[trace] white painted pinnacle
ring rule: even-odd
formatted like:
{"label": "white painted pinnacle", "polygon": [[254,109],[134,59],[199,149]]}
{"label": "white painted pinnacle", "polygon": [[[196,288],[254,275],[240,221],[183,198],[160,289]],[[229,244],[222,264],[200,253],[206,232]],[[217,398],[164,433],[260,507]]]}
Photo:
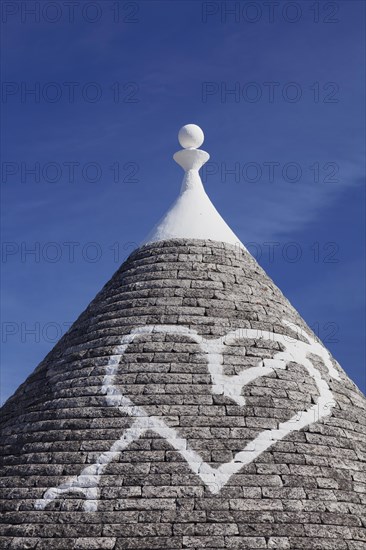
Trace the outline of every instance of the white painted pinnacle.
{"label": "white painted pinnacle", "polygon": [[244,248],[244,246],[219,214],[207,195],[205,191],[199,173],[200,168],[210,159],[209,153],[197,148],[203,143],[204,134],[200,127],[194,124],[188,124],[181,128],[178,135],[179,141],[183,148],[173,155],[174,160],[182,167],[185,172],[179,196],[167,212],[154,228],[143,244],[145,244],[172,239],[188,239],[209,240],[223,242]]}

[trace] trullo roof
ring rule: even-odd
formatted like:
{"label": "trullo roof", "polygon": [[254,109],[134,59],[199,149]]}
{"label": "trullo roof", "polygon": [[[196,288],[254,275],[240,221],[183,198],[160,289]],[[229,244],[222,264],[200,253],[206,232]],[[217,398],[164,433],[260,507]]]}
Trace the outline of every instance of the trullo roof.
{"label": "trullo roof", "polygon": [[365,398],[218,214],[203,189],[198,170],[209,156],[198,148],[203,140],[203,132],[193,124],[182,128],[179,138],[184,149],[173,157],[186,170],[180,197],[142,246],[129,257],[65,335],[2,409],[2,528],[0,546],[5,549],[139,549],[216,549],[365,550],[366,461]]}

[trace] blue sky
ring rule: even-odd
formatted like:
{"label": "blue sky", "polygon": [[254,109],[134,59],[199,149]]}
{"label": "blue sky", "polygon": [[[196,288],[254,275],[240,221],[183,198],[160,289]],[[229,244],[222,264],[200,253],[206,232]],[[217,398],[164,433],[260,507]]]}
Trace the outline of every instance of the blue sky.
{"label": "blue sky", "polygon": [[3,113],[2,178],[2,341],[1,400],[5,400],[35,367],[132,250],[142,240],[178,194],[182,173],[171,157],[178,148],[177,131],[184,124],[193,122],[203,127],[206,137],[203,147],[212,156],[204,177],[206,190],[222,215],[360,388],[365,391],[365,293],[364,76],[364,1],[318,2],[306,1],[274,3],[272,12],[265,2],[226,2],[226,7],[238,6],[235,14],[225,13],[225,2],[175,1],[105,2],[79,2],[72,16],[63,2],[41,2],[39,15],[28,12],[35,3],[5,2],[2,15],[2,109]]}

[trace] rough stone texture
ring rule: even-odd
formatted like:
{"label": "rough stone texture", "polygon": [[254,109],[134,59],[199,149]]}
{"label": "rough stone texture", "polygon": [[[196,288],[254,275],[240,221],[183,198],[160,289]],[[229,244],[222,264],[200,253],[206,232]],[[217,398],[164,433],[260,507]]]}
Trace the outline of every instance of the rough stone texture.
{"label": "rough stone texture", "polygon": [[[261,329],[294,336],[282,321],[285,317],[312,333],[287,300],[249,254],[229,245],[211,242],[179,240],[148,245],[134,252],[50,353],[2,409],[2,431],[1,530],[0,547],[6,549],[192,549],[221,550],[225,549],[360,550],[366,546],[366,483],[365,398],[337,365],[342,381],[332,380],[319,357],[314,363],[328,383],[337,402],[331,415],[277,442],[233,476],[218,494],[212,494],[183,458],[164,438],[149,430],[109,464],[101,477],[98,512],[84,512],[82,494],[71,491],[50,502],[44,511],[34,507],[48,488],[58,486],[94,462],[100,453],[108,450],[133,422],[117,408],[107,405],[101,388],[109,355],[131,329],[139,326],[169,324],[191,327],[206,339],[222,337],[231,330],[242,328]],[[119,364],[116,382],[120,391],[151,414],[164,418],[213,468],[230,459],[265,428],[274,428],[300,410],[308,408],[318,393],[313,380],[300,365],[291,362],[286,369],[256,379],[244,388],[246,406],[240,406],[226,396],[212,394],[206,358],[199,346],[185,335],[156,333],[139,337],[127,349]],[[281,350],[278,343],[263,340],[245,339],[227,347],[224,357],[225,374],[234,375]]]}

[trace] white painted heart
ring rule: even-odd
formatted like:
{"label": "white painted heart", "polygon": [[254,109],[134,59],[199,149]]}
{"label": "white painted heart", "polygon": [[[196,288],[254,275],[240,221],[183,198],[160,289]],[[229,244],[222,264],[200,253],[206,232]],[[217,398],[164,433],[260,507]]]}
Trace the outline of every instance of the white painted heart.
{"label": "white painted heart", "polygon": [[[193,330],[183,326],[165,325],[150,325],[133,329],[130,334],[123,336],[120,344],[109,358],[101,392],[106,394],[107,403],[111,406],[118,407],[121,412],[134,418],[134,422],[112,446],[108,451],[101,453],[95,463],[85,468],[78,476],[74,476],[60,486],[49,488],[35,504],[35,509],[44,509],[50,501],[66,492],[81,492],[84,496],[84,511],[97,511],[98,505],[100,476],[104,473],[106,466],[134,441],[150,429],[163,437],[187,462],[192,471],[199,476],[212,493],[217,494],[235,473],[258,457],[276,441],[281,440],[290,433],[301,429],[331,414],[335,401],[327,383],[309,359],[310,353],[319,356],[333,378],[339,380],[339,374],[332,364],[328,351],[299,327],[283,319],[284,324],[303,337],[306,342],[287,336],[262,330],[240,329],[230,332],[223,338],[207,340]],[[289,362],[295,362],[303,366],[315,381],[319,394],[315,404],[305,411],[300,411],[287,421],[279,423],[277,429],[266,429],[236,454],[232,460],[214,469],[202,459],[200,455],[189,447],[187,440],[181,437],[174,428],[170,427],[160,417],[150,416],[142,407],[137,406],[114,385],[119,363],[128,346],[140,335],[152,333],[170,333],[184,335],[196,342],[207,356],[208,367],[212,382],[212,393],[225,395],[240,405],[245,405],[245,399],[242,393],[243,387],[259,377],[265,376],[277,369],[285,369]],[[223,353],[225,346],[241,338],[266,339],[281,343],[285,351],[277,352],[272,359],[259,360],[257,365],[232,376],[225,375],[223,371]]]}

